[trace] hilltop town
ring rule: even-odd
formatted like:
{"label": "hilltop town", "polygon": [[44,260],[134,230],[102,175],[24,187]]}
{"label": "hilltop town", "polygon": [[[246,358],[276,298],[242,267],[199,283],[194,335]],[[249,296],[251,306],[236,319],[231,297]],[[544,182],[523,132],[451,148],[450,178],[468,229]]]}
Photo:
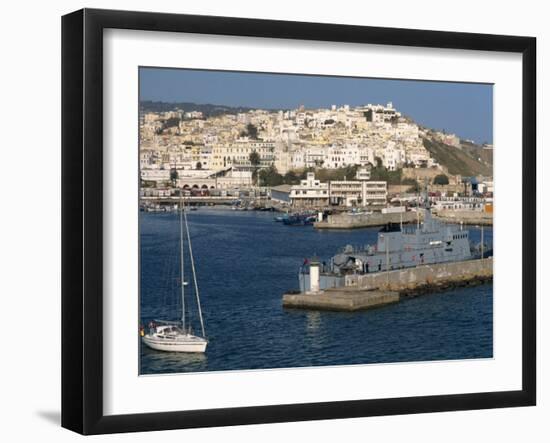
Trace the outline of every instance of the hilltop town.
{"label": "hilltop town", "polygon": [[140,172],[142,196],[171,195],[175,188],[212,195],[229,195],[236,190],[266,190],[295,207],[305,207],[386,205],[393,196],[417,192],[424,182],[429,181],[432,190],[443,197],[464,198],[492,198],[492,145],[476,145],[472,140],[462,140],[459,136],[423,127],[398,111],[391,103],[351,107],[347,105],[316,109],[266,110],[259,109],[205,108],[204,112],[190,105],[189,109],[151,110],[143,106],[140,110]]}

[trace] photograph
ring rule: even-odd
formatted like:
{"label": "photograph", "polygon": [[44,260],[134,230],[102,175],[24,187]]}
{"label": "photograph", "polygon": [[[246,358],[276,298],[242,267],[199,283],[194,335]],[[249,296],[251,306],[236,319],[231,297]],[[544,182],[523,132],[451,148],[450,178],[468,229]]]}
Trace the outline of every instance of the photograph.
{"label": "photograph", "polygon": [[162,66],[139,66],[139,177],[139,310],[137,324],[140,376],[221,371],[262,370],[483,359],[493,359],[493,227],[494,190],[493,169],[493,84],[464,82],[175,68]]}
{"label": "photograph", "polygon": [[540,88],[550,71],[550,27],[541,3],[458,2],[444,7],[436,0],[377,2],[221,1],[175,2],[56,0],[52,2],[5,2],[2,35],[3,154],[2,285],[4,348],[1,370],[1,441],[74,443],[90,436],[94,442],[164,443],[163,439],[224,443],[336,443],[351,434],[386,443],[542,442],[549,433],[550,383],[543,383],[550,364],[550,322],[544,321],[550,243],[544,227],[549,219],[550,155],[543,156],[545,123],[550,120],[550,87]]}

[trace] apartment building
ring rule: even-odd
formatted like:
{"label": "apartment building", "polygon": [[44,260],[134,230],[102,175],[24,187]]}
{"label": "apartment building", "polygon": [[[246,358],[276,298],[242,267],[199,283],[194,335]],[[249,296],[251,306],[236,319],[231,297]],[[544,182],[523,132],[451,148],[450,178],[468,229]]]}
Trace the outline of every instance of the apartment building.
{"label": "apartment building", "polygon": [[316,179],[314,173],[308,173],[306,179],[301,181],[299,185],[292,186],[290,190],[290,195],[291,205],[296,208],[307,208],[328,206],[329,200],[329,185],[326,183],[321,183],[320,180]]}

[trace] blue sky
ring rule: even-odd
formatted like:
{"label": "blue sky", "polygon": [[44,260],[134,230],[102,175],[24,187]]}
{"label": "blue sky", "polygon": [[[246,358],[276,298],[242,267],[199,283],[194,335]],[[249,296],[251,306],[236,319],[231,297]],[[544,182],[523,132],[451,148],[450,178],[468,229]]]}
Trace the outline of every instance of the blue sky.
{"label": "blue sky", "polygon": [[492,143],[493,135],[493,85],[482,84],[338,77],[280,74],[273,74],[157,68],[140,68],[140,100],[172,102],[188,102],[272,109],[289,109],[303,105],[307,108],[329,107],[333,104],[340,105],[384,104],[391,101],[398,110],[419,123],[435,129],[443,129],[457,134],[463,138]]}

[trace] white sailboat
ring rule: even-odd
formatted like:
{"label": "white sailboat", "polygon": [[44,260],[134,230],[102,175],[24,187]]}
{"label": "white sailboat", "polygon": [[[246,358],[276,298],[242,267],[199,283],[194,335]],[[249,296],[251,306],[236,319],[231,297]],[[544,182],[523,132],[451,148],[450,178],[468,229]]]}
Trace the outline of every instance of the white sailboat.
{"label": "white sailboat", "polygon": [[[199,293],[191,242],[185,209],[182,198],[180,198],[179,212],[180,232],[180,251],[181,297],[182,313],[181,322],[156,322],[153,327],[148,328],[148,331],[142,330],[141,333],[143,343],[155,350],[171,352],[204,353],[208,342],[206,338]],[[193,335],[190,328],[186,323],[185,285],[186,286],[184,271],[184,224],[185,229],[190,258],[194,286],[201,328],[202,336]]]}

